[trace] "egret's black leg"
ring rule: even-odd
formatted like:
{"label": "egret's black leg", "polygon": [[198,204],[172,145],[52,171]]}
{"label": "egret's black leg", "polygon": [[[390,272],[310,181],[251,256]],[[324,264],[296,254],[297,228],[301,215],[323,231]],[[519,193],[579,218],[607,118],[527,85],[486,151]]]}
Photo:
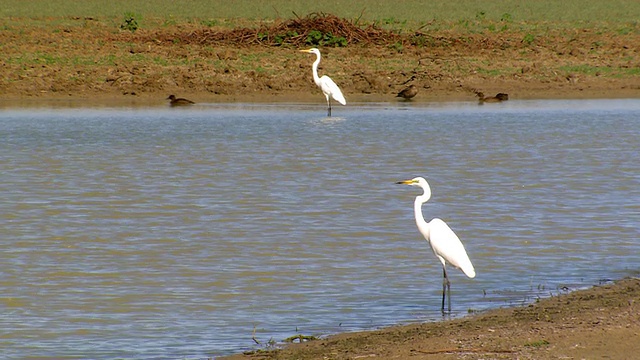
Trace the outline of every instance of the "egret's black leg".
{"label": "egret's black leg", "polygon": [[327,100],[328,104],[328,117],[331,117],[331,102],[330,98]]}
{"label": "egret's black leg", "polygon": [[441,310],[444,314],[445,306],[446,288],[446,281],[447,277],[446,272],[446,270],[443,266],[443,280],[442,299],[442,303]]}
{"label": "egret's black leg", "polygon": [[451,312],[451,308],[450,287],[450,283],[447,276],[446,269],[443,265],[443,282],[442,301],[442,305],[441,310],[444,314],[445,310],[445,300],[446,294],[448,291],[448,312]]}
{"label": "egret's black leg", "polygon": [[450,282],[447,277],[446,282],[447,286],[448,300],[448,311],[450,314],[451,310],[451,299],[450,286]]}

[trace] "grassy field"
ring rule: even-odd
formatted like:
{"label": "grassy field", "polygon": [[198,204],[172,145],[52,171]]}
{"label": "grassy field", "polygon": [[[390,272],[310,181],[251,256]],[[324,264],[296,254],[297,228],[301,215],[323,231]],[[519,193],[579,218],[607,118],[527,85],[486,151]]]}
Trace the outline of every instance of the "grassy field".
{"label": "grassy field", "polygon": [[295,17],[294,13],[301,16],[314,12],[332,13],[340,17],[384,24],[424,24],[432,22],[455,23],[480,20],[537,23],[554,23],[559,26],[566,26],[578,23],[585,24],[622,24],[638,26],[640,19],[640,1],[618,0],[603,1],[595,0],[584,1],[578,0],[559,1],[555,0],[496,0],[483,2],[472,0],[438,0],[426,2],[422,0],[392,0],[371,2],[367,0],[346,1],[342,0],[308,1],[279,0],[264,2],[249,0],[226,1],[222,0],[185,0],[181,1],[165,0],[112,0],[107,2],[91,0],[78,1],[58,0],[12,1],[0,0],[0,14],[2,18],[13,17],[33,18],[50,17],[95,17],[116,18],[130,13],[142,18],[181,22],[196,21],[219,21],[223,19],[269,20]]}

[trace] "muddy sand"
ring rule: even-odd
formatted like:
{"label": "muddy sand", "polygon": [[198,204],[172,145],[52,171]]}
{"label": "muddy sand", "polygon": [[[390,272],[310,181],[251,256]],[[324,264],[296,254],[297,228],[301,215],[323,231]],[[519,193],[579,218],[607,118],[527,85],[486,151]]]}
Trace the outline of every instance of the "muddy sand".
{"label": "muddy sand", "polygon": [[343,359],[572,359],[637,359],[640,355],[640,278],[628,278],[613,283],[543,299],[526,306],[496,309],[454,320],[391,327],[374,331],[340,334],[288,346],[282,349],[267,351],[257,350],[224,358],[225,360],[256,359],[298,359],[302,360]]}

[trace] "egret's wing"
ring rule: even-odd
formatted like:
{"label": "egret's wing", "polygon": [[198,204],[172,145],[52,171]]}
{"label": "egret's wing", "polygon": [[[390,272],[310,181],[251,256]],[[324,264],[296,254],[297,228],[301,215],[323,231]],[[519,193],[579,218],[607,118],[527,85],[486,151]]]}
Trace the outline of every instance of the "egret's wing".
{"label": "egret's wing", "polygon": [[439,256],[445,259],[449,263],[457,268],[461,269],[467,276],[471,278],[475,277],[475,270],[467,254],[463,245],[457,236],[449,226],[441,219],[436,218],[429,222],[430,228],[430,242],[434,252]]}
{"label": "egret's wing", "polygon": [[324,94],[331,96],[334,100],[338,101],[341,105],[346,105],[346,101],[341,91],[334,81],[328,76],[325,75],[320,78],[321,85],[320,86]]}

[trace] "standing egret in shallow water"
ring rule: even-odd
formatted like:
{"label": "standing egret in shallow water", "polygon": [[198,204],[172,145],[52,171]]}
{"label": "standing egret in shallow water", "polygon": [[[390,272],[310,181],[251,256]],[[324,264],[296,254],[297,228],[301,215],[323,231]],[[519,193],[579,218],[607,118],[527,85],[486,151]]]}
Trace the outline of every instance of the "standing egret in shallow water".
{"label": "standing egret in shallow water", "polygon": [[431,195],[430,187],[427,181],[421,177],[417,177],[413,179],[397,182],[397,184],[402,184],[420,187],[425,192],[421,195],[416,197],[414,204],[415,221],[418,228],[421,233],[429,243],[434,253],[443,265],[443,283],[442,310],[444,313],[445,299],[445,291],[449,293],[448,302],[448,311],[451,312],[450,285],[446,270],[446,262],[461,270],[470,278],[474,278],[476,274],[473,266],[465,250],[463,245],[457,236],[447,224],[442,220],[438,218],[434,218],[430,222],[426,222],[422,214],[422,205],[430,199]]}
{"label": "standing egret in shallow water", "polygon": [[331,78],[325,75],[319,77],[317,72],[318,66],[321,60],[321,56],[320,51],[316,48],[312,48],[307,50],[299,50],[302,52],[308,53],[312,53],[316,55],[316,59],[312,66],[313,78],[315,83],[322,91],[326,98],[328,106],[328,116],[331,117],[331,98],[337,101],[342,105],[346,105],[346,101],[340,89]]}

